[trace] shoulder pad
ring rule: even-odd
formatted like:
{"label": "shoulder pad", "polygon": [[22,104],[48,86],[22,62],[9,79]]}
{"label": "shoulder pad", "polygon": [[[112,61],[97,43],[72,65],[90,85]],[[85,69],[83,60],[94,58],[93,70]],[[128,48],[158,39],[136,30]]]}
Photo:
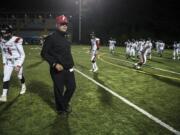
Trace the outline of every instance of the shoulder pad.
{"label": "shoulder pad", "polygon": [[18,37],[15,39],[15,43],[18,43],[21,39],[22,38]]}
{"label": "shoulder pad", "polygon": [[17,43],[21,40],[23,39],[20,37],[13,36],[12,38],[13,42]]}

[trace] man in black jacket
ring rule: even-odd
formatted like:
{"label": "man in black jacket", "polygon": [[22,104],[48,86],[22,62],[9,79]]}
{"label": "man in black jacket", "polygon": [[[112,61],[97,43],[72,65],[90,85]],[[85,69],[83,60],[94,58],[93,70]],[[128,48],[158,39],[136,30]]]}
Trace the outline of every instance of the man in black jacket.
{"label": "man in black jacket", "polygon": [[[49,63],[50,67],[50,72],[54,87],[54,91],[56,106],[57,111],[62,114],[69,113],[71,110],[69,104],[69,103],[74,92],[76,87],[74,72],[73,68],[74,64],[73,58],[71,52],[71,44],[65,37],[67,30],[68,21],[66,16],[62,15],[56,17],[56,25],[57,29],[53,34],[48,36],[45,40],[44,45],[42,49],[41,56]],[[64,85],[66,88],[66,90],[64,90]]]}

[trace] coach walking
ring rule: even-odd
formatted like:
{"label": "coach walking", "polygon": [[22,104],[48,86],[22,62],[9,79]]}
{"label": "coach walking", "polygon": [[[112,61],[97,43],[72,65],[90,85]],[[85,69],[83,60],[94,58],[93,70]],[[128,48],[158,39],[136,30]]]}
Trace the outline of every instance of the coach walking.
{"label": "coach walking", "polygon": [[[71,112],[71,109],[69,103],[74,92],[76,87],[74,72],[73,68],[74,64],[73,59],[71,52],[71,44],[65,37],[67,31],[68,25],[68,20],[66,16],[62,15],[56,17],[56,31],[45,39],[44,45],[41,52],[41,56],[49,63],[50,67],[50,71],[51,77],[53,81],[56,107],[57,111],[61,114],[66,114]],[[65,87],[66,89],[63,88]]]}

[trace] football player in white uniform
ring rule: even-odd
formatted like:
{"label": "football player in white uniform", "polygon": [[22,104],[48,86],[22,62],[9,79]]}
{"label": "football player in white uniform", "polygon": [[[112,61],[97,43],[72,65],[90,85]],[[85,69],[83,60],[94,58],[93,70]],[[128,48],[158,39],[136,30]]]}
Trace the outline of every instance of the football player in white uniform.
{"label": "football player in white uniform", "polygon": [[132,43],[131,41],[130,55],[131,57],[135,57],[136,53],[135,55],[136,50],[135,52],[137,45],[135,41],[134,39]]}
{"label": "football player in white uniform", "polygon": [[146,42],[142,39],[138,42],[136,50],[137,52],[137,58],[140,58],[141,52],[145,43]]}
{"label": "football player in white uniform", "polygon": [[155,43],[157,44],[156,45],[157,53],[158,53],[161,58],[165,47],[165,43],[162,42],[164,41],[159,41]]}
{"label": "football player in white uniform", "polygon": [[124,43],[126,47],[126,57],[127,59],[130,58],[130,52],[131,46],[131,42],[129,40]]}
{"label": "football player in white uniform", "polygon": [[180,60],[180,41],[179,43],[175,42],[174,41],[173,50],[173,59],[175,60],[176,59]]}
{"label": "football player in white uniform", "polygon": [[12,27],[9,25],[2,25],[1,27],[1,31],[2,37],[0,42],[0,46],[2,51],[3,66],[4,70],[3,75],[3,88],[2,95],[0,96],[0,100],[1,102],[5,102],[7,101],[7,97],[9,86],[9,82],[13,71],[14,69],[17,73],[17,75],[21,82],[21,87],[20,94],[24,94],[26,91],[25,79],[23,75],[23,65],[25,57],[25,55],[22,44],[23,43],[23,39],[12,35]]}
{"label": "football player in white uniform", "polygon": [[112,39],[112,36],[109,41],[109,50],[111,54],[114,54],[115,50],[115,47],[116,41]]}
{"label": "football player in white uniform", "polygon": [[142,50],[140,55],[140,59],[139,62],[134,64],[134,65],[136,69],[140,69],[143,64],[146,64],[148,54],[150,51],[152,47],[152,43],[150,41],[146,41],[145,45]]}
{"label": "football player in white uniform", "polygon": [[147,55],[151,61],[152,55],[151,56],[152,52],[152,48],[153,46],[151,40],[149,40],[145,43],[149,45],[146,45],[150,47],[148,50]]}
{"label": "football player in white uniform", "polygon": [[92,34],[91,37],[91,50],[90,48],[91,55],[92,69],[89,71],[96,72],[98,69],[98,67],[96,63],[96,59],[98,52],[100,43],[100,39],[94,36],[96,35]]}

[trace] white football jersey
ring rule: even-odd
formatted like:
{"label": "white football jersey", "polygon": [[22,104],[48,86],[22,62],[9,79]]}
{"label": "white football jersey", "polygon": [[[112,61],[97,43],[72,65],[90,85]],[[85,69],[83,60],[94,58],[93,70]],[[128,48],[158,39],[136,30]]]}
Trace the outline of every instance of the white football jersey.
{"label": "white football jersey", "polygon": [[159,44],[159,48],[162,50],[164,50],[165,45],[166,44],[162,42],[160,43]]}
{"label": "white football jersey", "polygon": [[152,47],[152,43],[149,41],[147,41],[144,46],[142,50],[142,52],[146,54],[146,53],[151,52]]}
{"label": "white football jersey", "polygon": [[130,48],[130,43],[131,42],[127,41],[124,43],[126,46],[126,48]]}
{"label": "white football jersey", "polygon": [[176,43],[172,46],[174,46],[174,49],[179,49],[180,51],[180,43]]}
{"label": "white football jersey", "polygon": [[93,38],[95,39],[91,39],[91,50],[95,50],[94,51],[98,49],[99,48],[100,40],[99,38]]}
{"label": "white football jersey", "polygon": [[116,42],[115,40],[109,40],[109,46],[115,46]]}
{"label": "white football jersey", "polygon": [[177,44],[177,49],[179,49],[180,51],[180,43]]}
{"label": "white football jersey", "polygon": [[144,41],[140,41],[139,44],[139,51],[142,51],[143,47],[145,43]]}
{"label": "white football jersey", "polygon": [[14,36],[13,35],[11,39],[7,41],[3,39],[0,40],[0,46],[2,51],[3,63],[5,64],[8,59],[18,59],[19,63],[18,61],[19,66],[22,66],[23,63],[25,58],[25,55],[22,44],[23,43],[23,39],[19,37]]}
{"label": "white football jersey", "polygon": [[136,42],[135,42],[131,44],[131,49],[135,49],[137,46]]}

